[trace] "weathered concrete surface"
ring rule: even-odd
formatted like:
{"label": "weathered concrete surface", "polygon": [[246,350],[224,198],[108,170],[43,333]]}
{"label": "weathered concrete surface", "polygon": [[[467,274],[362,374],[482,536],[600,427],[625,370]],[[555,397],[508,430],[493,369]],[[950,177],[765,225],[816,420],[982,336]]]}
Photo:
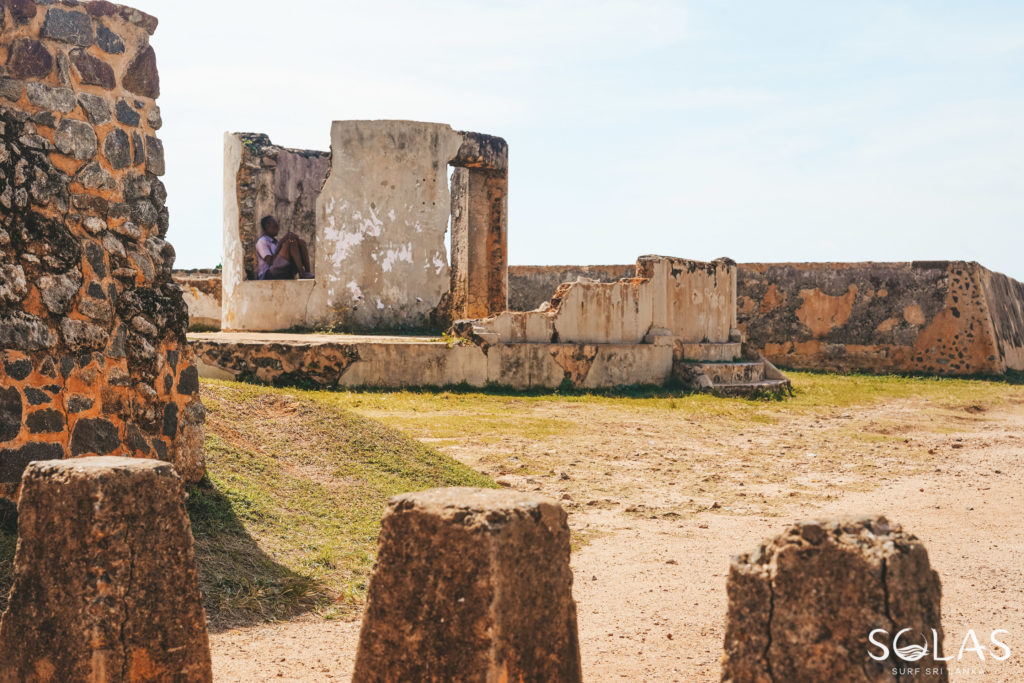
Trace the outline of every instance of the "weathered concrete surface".
{"label": "weathered concrete surface", "polygon": [[575,602],[571,594],[570,547],[566,513],[556,503],[511,491],[456,488],[405,494],[391,499],[382,521],[377,563],[371,580],[353,678],[354,683],[373,681],[581,681]]}
{"label": "weathered concrete surface", "polygon": [[189,329],[220,329],[222,310],[221,303],[222,299],[221,274],[219,270],[211,269],[201,269],[199,270],[173,270],[172,275],[173,281],[181,288],[184,301],[188,308],[189,320]]}
{"label": "weathered concrete surface", "polygon": [[532,311],[549,302],[560,285],[569,282],[575,282],[580,279],[609,283],[636,277],[636,264],[625,265],[593,265],[575,266],[569,265],[547,266],[508,266],[508,311]]}
{"label": "weathered concrete surface", "polygon": [[858,370],[873,372],[920,372],[951,375],[1000,374],[1009,369],[1024,369],[1024,285],[972,262],[769,264],[743,264],[738,272],[738,321],[748,344],[779,365],[801,369]]}
{"label": "weathered concrete surface", "polygon": [[487,341],[510,343],[536,343],[631,344],[654,343],[655,338],[663,338],[668,343],[727,343],[734,340],[736,287],[735,265],[725,258],[709,263],[659,256],[641,256],[636,263],[637,277],[612,283],[581,281],[566,283],[559,286],[549,304],[534,311],[520,312],[506,311],[493,318],[459,322],[455,329],[457,333]]}
{"label": "weathered concrete surface", "polygon": [[325,387],[369,386],[390,388],[465,384],[479,388],[492,384],[519,389],[536,388],[557,388],[567,382],[576,388],[609,388],[632,385],[663,385],[671,380],[674,352],[673,345],[635,344],[498,344],[494,345],[448,344],[435,338],[305,334],[223,333],[190,334],[201,376],[220,379],[249,378],[271,384],[309,383]]}
{"label": "weathered concrete surface", "polygon": [[[445,329],[454,309],[459,315],[472,310],[488,314],[505,309],[507,297],[507,144],[500,138],[455,130],[444,124],[403,121],[335,121],[331,129],[331,155],[272,147],[265,135],[229,134],[225,137],[224,201],[224,252],[222,329],[275,331],[297,326],[380,332]],[[259,232],[254,226],[262,214],[288,215],[281,228],[303,234],[309,244],[316,281],[288,294],[300,297],[287,308],[269,306],[263,296],[265,283],[250,285],[255,264],[254,244]],[[454,272],[450,270],[444,238],[453,206],[458,214],[453,224],[452,248],[458,259]],[[449,191],[447,165],[459,166],[460,191],[454,199]],[[329,159],[330,167],[321,186],[316,183]]]}
{"label": "weathered concrete surface", "polygon": [[[938,575],[930,567],[926,550],[916,538],[880,517],[846,521],[814,521],[797,524],[751,553],[733,558],[727,586],[729,601],[722,680],[734,683],[753,681],[946,681],[947,674],[926,675],[926,669],[945,671],[946,664],[935,659],[942,654],[941,589]],[[893,639],[901,629],[910,629],[898,645],[927,644],[927,653],[915,660],[902,660],[892,652]],[[882,628],[886,634],[876,634],[875,640],[889,644],[889,659],[876,662],[868,653],[883,657],[883,652],[868,640],[873,630]],[[892,675],[892,669],[919,669],[919,674]]]}
{"label": "weathered concrete surface", "polygon": [[170,281],[175,249],[165,240],[169,222],[166,190],[159,177],[165,170],[164,151],[156,134],[162,123],[156,100],[160,88],[155,55],[148,43],[158,21],[144,12],[106,2],[23,1],[0,4],[0,248],[0,496],[15,496],[23,468],[30,461],[91,454],[154,457],[171,462],[186,479],[197,480],[203,476],[202,430],[203,412],[191,349],[186,343],[187,313],[179,288]]}
{"label": "weathered concrete surface", "polygon": [[205,617],[201,602],[189,519],[184,506],[184,486],[171,465],[152,460],[109,457],[90,457],[66,460],[33,462],[25,471],[19,508],[19,539],[14,565],[14,581],[7,610],[0,620],[0,681],[211,681],[212,677]]}
{"label": "weathered concrete surface", "polygon": [[447,229],[451,201],[448,185],[447,163],[456,156],[462,144],[462,135],[443,124],[402,121],[335,121],[331,128],[332,166],[317,205],[318,219],[324,222],[315,270],[323,281],[324,304],[337,315],[343,325],[354,329],[373,330],[428,327],[430,315],[451,285],[444,235]]}

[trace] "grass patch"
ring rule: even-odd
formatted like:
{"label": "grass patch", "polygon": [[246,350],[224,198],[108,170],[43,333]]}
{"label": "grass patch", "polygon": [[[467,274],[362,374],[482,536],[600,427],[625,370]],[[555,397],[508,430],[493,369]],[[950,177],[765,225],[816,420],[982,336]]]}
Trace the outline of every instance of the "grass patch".
{"label": "grass patch", "polygon": [[208,410],[206,446],[208,478],[191,489],[188,507],[192,520],[204,598],[212,626],[220,626],[285,617],[307,609],[320,609],[333,616],[351,613],[361,606],[375,553],[380,517],[389,496],[439,486],[495,486],[489,479],[390,428],[339,407],[329,393],[203,381],[203,398]]}

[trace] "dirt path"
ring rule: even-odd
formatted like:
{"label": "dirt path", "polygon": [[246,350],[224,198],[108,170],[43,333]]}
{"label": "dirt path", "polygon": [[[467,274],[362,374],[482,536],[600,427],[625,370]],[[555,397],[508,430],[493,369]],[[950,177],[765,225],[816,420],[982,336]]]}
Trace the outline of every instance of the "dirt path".
{"label": "dirt path", "polygon": [[[508,436],[492,443],[470,439],[441,449],[519,490],[534,490],[563,501],[582,548],[572,555],[584,674],[587,680],[718,681],[726,605],[725,585],[729,556],[749,549],[798,518],[882,512],[922,539],[943,582],[943,622],[948,652],[956,650],[970,627],[984,640],[992,629],[1006,629],[1013,656],[1005,662],[982,662],[969,653],[962,663],[976,673],[950,676],[953,681],[1024,681],[1024,492],[1024,404],[1012,401],[997,408],[936,411],[915,399],[900,399],[828,414],[790,414],[771,424],[753,423],[718,430],[670,411],[629,412],[617,407],[553,403],[531,406],[531,416],[551,412],[580,426],[574,433],[531,440]],[[348,680],[360,625],[308,617],[300,621],[212,635],[215,670],[218,680]]]}

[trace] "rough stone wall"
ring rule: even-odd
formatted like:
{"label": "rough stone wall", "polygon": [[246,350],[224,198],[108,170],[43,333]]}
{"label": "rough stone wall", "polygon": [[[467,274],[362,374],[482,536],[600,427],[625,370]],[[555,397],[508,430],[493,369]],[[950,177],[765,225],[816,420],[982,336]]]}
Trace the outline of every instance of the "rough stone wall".
{"label": "rough stone wall", "polygon": [[788,367],[820,370],[886,372],[918,372],[953,375],[998,374],[1010,369],[1024,369],[1021,338],[1023,326],[1021,284],[985,269],[975,262],[869,263],[742,264],[738,271],[738,322],[748,344],[766,355],[772,362]]}
{"label": "rough stone wall", "polygon": [[330,152],[291,149],[273,145],[267,135],[252,133],[235,133],[241,143],[242,154],[236,179],[239,210],[239,238],[245,255],[245,279],[255,279],[258,265],[255,244],[262,234],[260,222],[264,215],[273,215],[279,221],[282,235],[292,230],[308,242],[311,264],[315,263],[316,243],[316,201],[330,168]]}
{"label": "rough stone wall", "polygon": [[560,285],[569,282],[574,282],[581,278],[601,282],[614,282],[626,278],[633,278],[636,274],[636,264],[627,265],[541,266],[510,266],[508,272],[508,309],[512,311],[532,311],[549,301]]}
{"label": "rough stone wall", "polygon": [[189,329],[197,331],[219,329],[221,324],[222,302],[221,271],[216,269],[195,269],[193,270],[174,270],[172,274],[173,281],[181,287],[183,298],[188,308],[189,320]]}
{"label": "rough stone wall", "polygon": [[148,43],[158,20],[137,10],[104,2],[8,0],[0,4],[0,349],[0,495],[13,495],[27,462],[90,454],[153,457],[172,462],[184,478],[194,481],[202,476],[202,407],[192,352],[186,341],[187,311],[178,287],[170,281],[175,250],[164,240],[168,225],[162,144],[155,135],[162,119],[155,101],[160,88],[154,52]]}

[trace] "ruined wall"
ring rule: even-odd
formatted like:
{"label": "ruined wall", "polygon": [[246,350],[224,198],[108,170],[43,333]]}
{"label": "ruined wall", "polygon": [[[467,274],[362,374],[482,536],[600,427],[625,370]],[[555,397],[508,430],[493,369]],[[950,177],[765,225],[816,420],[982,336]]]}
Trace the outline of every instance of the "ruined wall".
{"label": "ruined wall", "polygon": [[315,234],[316,201],[330,168],[330,152],[291,149],[273,145],[267,135],[252,133],[232,133],[241,142],[241,156],[236,181],[237,200],[239,205],[238,232],[244,255],[246,279],[256,279],[258,260],[255,250],[255,243],[263,233],[259,223],[265,215],[273,215],[279,222],[282,236],[292,230],[308,242],[311,264],[315,262],[316,243]]}
{"label": "ruined wall", "polygon": [[844,371],[895,372],[919,372],[955,375],[1001,373],[1008,369],[1024,369],[1021,355],[1023,323],[1021,284],[971,262],[743,264],[738,269],[738,321],[748,344],[764,353],[774,363],[795,368]]}
{"label": "ruined wall", "polygon": [[637,278],[612,282],[576,281],[560,285],[548,305],[532,312],[507,311],[487,319],[458,322],[454,331],[465,336],[508,343],[538,343],[631,344],[652,343],[656,336],[685,343],[730,343],[736,322],[735,313],[736,291],[735,264],[727,258],[708,263],[661,256],[641,256],[635,267]]}
{"label": "ruined wall", "polygon": [[183,298],[188,309],[189,323],[189,330],[214,330],[220,328],[222,309],[221,271],[217,269],[195,269],[193,270],[174,270],[172,274],[173,281],[181,288]]}
{"label": "ruined wall", "polygon": [[634,277],[636,273],[636,264],[622,265],[556,266],[510,266],[508,270],[508,309],[512,311],[531,311],[548,302],[561,284],[569,282],[575,282],[580,278],[602,282],[615,282],[621,279]]}
{"label": "ruined wall", "polygon": [[160,91],[155,55],[148,42],[158,20],[137,10],[104,2],[8,0],[0,4],[0,325],[0,495],[12,495],[27,462],[97,453],[152,457],[172,462],[184,478],[195,481],[203,475],[202,438],[203,408],[198,396],[198,376],[185,335],[187,312],[179,289],[170,280],[175,250],[164,240],[168,226],[162,144],[155,135],[162,122],[155,100]]}
{"label": "ruined wall", "polygon": [[[404,121],[337,121],[332,124],[330,169],[315,202],[313,266],[315,281],[249,281],[246,270],[255,267],[254,241],[246,239],[247,227],[261,212],[256,181],[266,175],[266,147],[241,134],[225,136],[224,209],[223,329],[272,331],[299,327],[378,332],[443,329],[456,300],[458,311],[471,304],[485,311],[504,310],[506,303],[507,144],[501,138],[453,130],[449,125]],[[448,164],[467,170],[466,194],[457,196],[454,204],[462,207],[451,242],[461,258],[454,273],[449,267],[445,236],[453,203],[448,184]],[[274,172],[280,179],[286,151],[277,150]],[[308,205],[311,182],[304,182],[300,205]]]}

